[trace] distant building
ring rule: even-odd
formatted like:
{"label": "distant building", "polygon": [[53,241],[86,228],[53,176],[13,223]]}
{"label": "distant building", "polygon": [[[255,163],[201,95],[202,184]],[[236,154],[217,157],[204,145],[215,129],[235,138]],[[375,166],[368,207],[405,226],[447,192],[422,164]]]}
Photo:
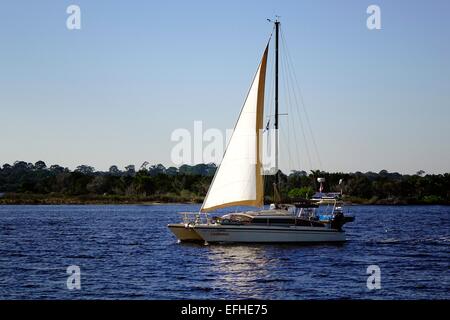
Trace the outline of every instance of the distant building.
{"label": "distant building", "polygon": [[0,193],[0,198],[4,196],[4,193]]}

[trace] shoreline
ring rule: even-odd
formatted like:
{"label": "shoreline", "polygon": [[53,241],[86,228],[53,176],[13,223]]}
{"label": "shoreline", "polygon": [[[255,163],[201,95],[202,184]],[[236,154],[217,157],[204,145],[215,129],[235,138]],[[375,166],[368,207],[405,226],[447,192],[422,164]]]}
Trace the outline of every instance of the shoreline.
{"label": "shoreline", "polygon": [[204,198],[194,197],[184,197],[170,194],[147,196],[130,196],[108,195],[82,195],[72,196],[57,194],[37,194],[15,193],[6,193],[0,196],[0,205],[160,205],[165,204],[169,205],[184,204],[201,204]]}
{"label": "shoreline", "polygon": [[[121,206],[137,206],[135,205],[149,206],[162,205],[160,206],[179,205],[201,205],[200,203],[192,202],[127,202],[61,202],[57,203],[43,202],[4,202],[0,201],[0,206],[65,206],[104,206],[108,205]],[[380,204],[374,203],[345,203],[344,205],[345,207],[356,206],[377,206],[381,207],[386,206],[393,206],[397,207],[406,206],[404,207],[413,206],[450,206],[450,204],[444,203],[401,203],[403,204],[387,203]],[[267,202],[265,205],[269,205]]]}
{"label": "shoreline", "polygon": [[[120,196],[91,196],[87,195],[75,196],[65,196],[61,195],[53,196],[38,194],[5,194],[0,197],[0,205],[150,205],[184,205],[201,204],[203,200],[201,197],[189,198],[171,195],[160,195],[136,197]],[[367,199],[348,197],[343,199],[345,206],[360,205],[393,206],[435,205],[450,206],[450,203],[446,203],[441,201],[432,202],[428,201],[423,201],[399,199]]]}

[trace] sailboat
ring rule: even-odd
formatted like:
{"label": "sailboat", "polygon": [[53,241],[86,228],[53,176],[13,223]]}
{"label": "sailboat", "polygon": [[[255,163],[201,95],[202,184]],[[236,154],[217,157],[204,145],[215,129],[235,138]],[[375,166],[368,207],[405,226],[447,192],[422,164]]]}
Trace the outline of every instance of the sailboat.
{"label": "sailboat", "polygon": [[[268,209],[264,209],[264,175],[262,163],[262,141],[266,70],[269,42],[266,46],[252,83],[220,165],[217,170],[199,212],[191,213],[182,213],[184,220],[180,223],[169,224],[168,227],[179,241],[203,241],[207,243],[291,243],[342,242],[346,240],[345,233],[342,227],[346,222],[353,221],[353,217],[344,215],[340,193],[322,193],[324,179],[319,177],[320,191],[310,199],[302,199],[292,204],[273,203]],[[278,169],[278,65],[280,21],[276,19],[275,26],[275,166]],[[259,210],[230,213],[219,217],[210,215],[213,210],[237,206],[250,206],[259,208]]]}

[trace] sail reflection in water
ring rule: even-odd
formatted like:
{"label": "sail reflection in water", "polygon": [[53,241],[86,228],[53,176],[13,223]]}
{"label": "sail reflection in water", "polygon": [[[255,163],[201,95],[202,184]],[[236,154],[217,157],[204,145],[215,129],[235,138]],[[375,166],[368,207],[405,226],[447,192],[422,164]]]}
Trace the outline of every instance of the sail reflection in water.
{"label": "sail reflection in water", "polygon": [[221,287],[225,290],[233,293],[234,295],[244,297],[251,297],[255,299],[264,299],[264,288],[258,287],[257,283],[270,278],[270,273],[267,267],[275,262],[274,260],[271,261],[266,257],[264,247],[260,246],[240,246],[228,245],[226,246],[210,246],[209,252],[206,256],[210,264],[210,272],[217,275],[213,285],[215,287]]}

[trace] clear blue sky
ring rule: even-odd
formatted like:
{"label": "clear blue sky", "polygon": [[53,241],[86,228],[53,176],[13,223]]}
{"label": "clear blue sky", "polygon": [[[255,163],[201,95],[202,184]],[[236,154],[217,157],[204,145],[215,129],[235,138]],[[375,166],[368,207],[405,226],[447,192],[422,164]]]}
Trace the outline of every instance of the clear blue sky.
{"label": "clear blue sky", "polygon": [[[234,124],[264,46],[272,27],[265,19],[280,15],[319,151],[323,169],[331,171],[378,171],[382,169],[410,174],[420,170],[437,173],[450,172],[450,1],[327,0],[287,1],[9,1],[0,4],[0,164],[23,160],[31,162],[43,159],[48,165],[56,163],[72,168],[80,164],[88,164],[102,170],[112,165],[140,164],[145,161],[170,165],[171,133],[176,128],[193,129],[193,120],[203,120],[206,128],[231,128]],[[81,8],[82,29],[77,31],[66,30],[66,6],[77,3]],[[366,9],[371,3],[381,6],[382,30],[370,31],[366,28]],[[291,169],[285,160],[282,169]]]}

